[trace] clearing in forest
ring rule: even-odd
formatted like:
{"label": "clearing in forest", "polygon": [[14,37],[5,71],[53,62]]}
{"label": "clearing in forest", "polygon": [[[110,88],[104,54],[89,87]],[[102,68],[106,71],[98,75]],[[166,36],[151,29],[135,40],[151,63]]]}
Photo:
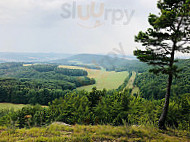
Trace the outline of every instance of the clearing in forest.
{"label": "clearing in forest", "polygon": [[124,81],[129,74],[127,71],[122,72],[108,71],[103,70],[105,69],[100,70],[92,69],[88,69],[83,67],[71,66],[58,66],[62,68],[77,69],[82,69],[87,71],[88,73],[88,77],[93,78],[96,80],[96,84],[92,85],[85,86],[77,88],[79,90],[83,90],[83,89],[87,91],[89,91],[94,87],[96,87],[98,89],[103,89],[105,88],[109,90],[110,89],[117,89]]}

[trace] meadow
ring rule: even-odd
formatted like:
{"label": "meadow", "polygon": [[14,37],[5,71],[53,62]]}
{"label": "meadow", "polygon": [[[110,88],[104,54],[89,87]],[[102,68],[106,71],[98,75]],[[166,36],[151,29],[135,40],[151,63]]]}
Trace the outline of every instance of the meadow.
{"label": "meadow", "polygon": [[62,68],[77,69],[82,69],[87,71],[88,73],[88,77],[93,78],[96,80],[96,84],[92,85],[85,86],[77,88],[79,90],[83,90],[83,89],[87,91],[89,91],[94,87],[96,87],[98,89],[103,89],[105,88],[109,90],[110,89],[116,89],[122,84],[129,74],[127,71],[122,72],[108,71],[103,70],[105,69],[100,70],[90,69],[81,67],[73,66],[58,66]]}
{"label": "meadow", "polygon": [[190,140],[189,137],[189,132],[169,129],[168,131],[162,131],[157,129],[157,128],[150,126],[135,126],[137,125],[127,126],[128,125],[113,127],[115,126],[107,125],[99,125],[93,126],[89,125],[87,126],[81,125],[65,126],[64,124],[60,123],[55,123],[45,127],[35,127],[27,129],[26,128],[20,129],[12,129],[4,127],[0,127],[0,141],[3,142],[7,141],[12,142],[18,141],[31,142],[69,142],[67,141],[74,142],[91,142],[95,141],[104,142],[110,141],[108,142],[130,142],[138,141],[140,142],[151,141],[176,142],[187,142]]}
{"label": "meadow", "polygon": [[23,104],[19,104],[5,103],[0,103],[0,110],[7,109],[12,109],[16,111],[17,110],[21,109],[25,106],[27,106]]}

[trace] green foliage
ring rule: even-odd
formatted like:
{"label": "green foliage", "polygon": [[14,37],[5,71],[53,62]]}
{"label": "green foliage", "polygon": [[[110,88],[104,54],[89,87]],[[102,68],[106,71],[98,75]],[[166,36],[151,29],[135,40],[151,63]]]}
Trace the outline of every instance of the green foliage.
{"label": "green foliage", "polygon": [[[68,84],[69,84],[73,87],[70,88],[74,88],[86,85],[90,85],[95,83],[94,80],[87,77],[86,76],[88,75],[87,71],[83,70],[75,69],[57,68],[59,67],[55,65],[50,65],[46,64],[38,65],[25,66],[21,66],[21,63],[3,63],[5,64],[0,64],[0,76],[5,78],[9,77],[10,78],[17,78],[21,79],[22,78],[36,80],[38,81],[41,80],[45,83],[46,81],[50,82],[52,81],[51,85],[54,82],[62,82]],[[3,66],[7,66],[6,68]],[[72,83],[73,85],[70,84]],[[2,65],[2,69],[1,67]]]}
{"label": "green foliage", "polygon": [[[146,72],[137,76],[136,80],[135,81],[135,85],[136,85],[140,88],[141,94],[142,97],[148,99],[161,99],[165,97],[166,87],[167,87],[166,80],[167,79],[166,75],[161,75],[157,76],[148,72]],[[188,60],[179,60],[179,62],[175,64],[181,69],[181,70],[180,74],[179,72],[176,78],[174,78],[173,83],[171,90],[171,96],[173,97],[175,96],[180,97],[181,94],[190,93],[190,69],[189,71],[190,63],[190,59],[186,59]]]}
{"label": "green foliage", "polygon": [[128,121],[128,112],[130,100],[129,93],[127,92],[122,93],[116,92],[115,92],[111,95],[107,95],[104,97],[102,99],[94,109],[94,113],[96,117],[96,123],[101,124],[107,124],[120,125],[122,124],[122,120],[124,120]]}
{"label": "green foliage", "polygon": [[60,68],[56,68],[54,69],[56,73],[60,73],[65,75],[78,76],[87,76],[88,74],[88,72],[84,70],[78,69],[74,69]]}
{"label": "green foliage", "polygon": [[[47,86],[47,80],[45,84],[41,81],[29,79],[22,79],[18,80],[9,78],[10,79],[1,79],[0,95],[1,101],[8,101],[18,103],[28,103],[35,104],[37,103],[47,105],[49,101],[49,107],[43,108],[39,106],[27,106],[18,111],[6,110],[0,110],[0,124],[14,129],[17,127],[23,128],[24,127],[29,128],[35,126],[42,126],[50,124],[51,122],[58,121],[70,124],[81,124],[90,125],[101,124],[122,125],[125,120],[128,125],[137,125],[148,124],[155,125],[158,123],[159,117],[162,111],[162,107],[164,103],[164,100],[154,100],[151,96],[148,101],[140,96],[137,97],[131,96],[131,90],[126,90],[119,92],[115,90],[109,91],[105,90],[98,90],[94,87],[91,92],[81,91],[63,91],[56,83],[55,87],[51,83]],[[189,130],[190,128],[190,108],[190,95],[182,84],[176,85],[185,89],[180,92],[175,92],[179,94],[173,95],[170,105],[167,122],[166,122],[167,126],[180,129]],[[188,84],[189,65],[189,60],[179,60],[178,66],[183,69],[179,77],[182,78],[179,82]],[[155,79],[155,76],[148,73],[144,73],[138,76],[143,78],[136,79],[142,81],[142,84],[147,84],[146,80]],[[164,82],[165,77],[163,76],[157,84],[157,87]],[[141,95],[144,97],[143,89],[141,87]],[[161,89],[158,88],[154,93],[158,93]],[[148,84],[154,89],[155,86]],[[50,86],[57,88],[49,89]],[[147,85],[143,88],[146,90]],[[159,94],[157,99],[160,99]],[[41,72],[44,73],[45,69]]]}
{"label": "green foliage", "polygon": [[159,120],[159,125],[158,123],[160,129],[166,129],[165,123],[168,111],[170,95],[171,93],[171,88],[174,75],[175,77],[180,71],[174,63],[176,62],[175,57],[176,52],[186,53],[190,53],[190,15],[190,0],[159,0],[157,6],[160,11],[159,15],[149,14],[149,23],[151,26],[151,28],[148,28],[146,32],[139,31],[139,35],[135,36],[135,41],[141,43],[145,48],[145,50],[140,50],[138,49],[134,51],[134,55],[141,61],[153,66],[155,67],[149,70],[155,74],[159,74],[160,73],[168,75],[168,81],[165,98],[165,102],[164,106],[163,111]]}
{"label": "green foliage", "polygon": [[[48,116],[49,116],[48,112],[48,108],[42,107],[39,105],[31,106],[27,105],[29,106],[24,107],[21,109],[16,111],[8,110],[7,113],[3,113],[2,117],[0,119],[0,125],[3,126],[1,125],[16,127],[22,128],[25,127],[29,128],[33,126],[40,126],[48,124]],[[1,112],[3,111],[2,109]]]}
{"label": "green foliage", "polygon": [[0,67],[1,71],[3,68],[5,70],[6,69],[15,68],[22,67],[23,64],[21,63],[12,63],[14,62],[10,63],[6,64],[8,63],[2,63],[1,62]]}
{"label": "green foliage", "polygon": [[68,92],[64,89],[73,89],[73,88],[66,84],[58,84],[63,86],[56,86],[56,84],[54,84],[56,88],[55,89],[53,85],[49,86],[46,81],[46,85],[45,83],[27,80],[7,79],[0,79],[0,102],[6,102],[22,104],[36,104],[38,103],[44,105],[48,105],[48,102],[50,102],[56,98],[63,97],[66,92]]}
{"label": "green foliage", "polygon": [[145,62],[151,65],[156,66],[156,68],[154,68],[154,72],[161,72],[167,74],[171,73],[171,70],[174,74],[176,70],[174,70],[173,65],[174,59],[174,55],[176,51],[184,53],[189,53],[190,47],[189,48],[190,36],[189,38],[190,30],[190,19],[189,21],[190,14],[189,9],[190,1],[188,0],[172,0],[174,1],[166,0],[159,0],[157,6],[160,11],[159,15],[150,14],[148,19],[149,23],[152,26],[145,32],[139,32],[139,34],[135,37],[135,41],[141,43],[142,43],[142,45],[146,47],[146,50],[142,51],[143,50],[138,50],[134,51],[134,53],[140,61]]}
{"label": "green foliage", "polygon": [[[0,111],[0,125],[10,126],[17,127],[17,126],[21,128],[25,127],[29,128],[35,126],[43,126],[55,121],[62,122],[69,124],[77,124],[94,125],[101,124],[122,125],[125,120],[128,125],[145,125],[149,124],[154,126],[158,124],[159,117],[162,111],[162,107],[164,103],[164,100],[147,100],[143,98],[131,96],[131,92],[128,90],[121,92],[115,91],[97,90],[95,88],[90,92],[83,91],[75,92],[70,92],[61,98],[60,99],[56,99],[45,108],[38,105],[34,106],[27,106],[17,111],[5,110]],[[170,101],[170,106],[168,116],[168,118],[166,122],[167,126],[180,129],[189,130],[190,128],[189,124],[190,122],[190,94],[184,94],[179,97],[175,98]]]}
{"label": "green foliage", "polygon": [[55,67],[56,68],[58,67],[55,65],[32,65],[31,68],[39,72],[47,72],[54,71]]}
{"label": "green foliage", "polygon": [[127,85],[132,75],[132,72],[130,72],[126,79],[125,79],[123,84],[118,87],[117,91],[123,91],[124,89]]}
{"label": "green foliage", "polygon": [[[50,105],[50,109],[52,109],[53,116],[57,117],[56,121],[57,120],[62,121],[71,124],[76,124],[74,123],[83,124],[98,124],[103,123],[107,124],[111,123],[120,124],[122,123],[122,117],[120,113],[120,111],[114,110],[121,108],[120,110],[127,108],[128,104],[124,102],[128,100],[124,97],[127,93],[118,94],[118,92],[107,92],[106,90],[100,91],[95,89],[94,87],[90,93],[84,91],[78,92],[76,92],[71,94],[67,94],[64,98],[65,99],[57,100],[53,101],[52,105]],[[109,109],[108,104],[112,107],[113,107],[113,109]],[[106,113],[110,115],[110,117],[106,117]],[[116,99],[117,97],[117,100],[113,100]],[[123,100],[122,99],[123,96]]]}
{"label": "green foliage", "polygon": [[67,90],[72,90],[77,88],[78,87],[88,85],[95,84],[95,80],[86,76],[87,75],[87,71],[75,69],[70,69],[58,68],[57,66],[53,65],[40,65],[24,66],[23,67],[21,63],[3,63],[5,64],[0,64],[0,76],[4,78],[0,78],[0,102],[5,102],[26,104],[30,103],[31,104],[36,104],[38,103],[44,105],[48,105],[48,102],[50,102],[56,98],[63,97],[63,96]]}

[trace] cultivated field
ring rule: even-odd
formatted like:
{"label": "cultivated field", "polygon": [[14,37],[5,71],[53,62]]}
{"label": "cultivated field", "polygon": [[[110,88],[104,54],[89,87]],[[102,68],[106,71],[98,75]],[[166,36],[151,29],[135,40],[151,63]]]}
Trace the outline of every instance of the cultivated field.
{"label": "cultivated field", "polygon": [[110,72],[103,70],[87,69],[87,68],[71,66],[58,66],[63,68],[78,69],[83,69],[87,71],[88,73],[88,77],[93,78],[96,80],[96,84],[82,87],[77,88],[78,90],[82,90],[84,89],[88,91],[90,91],[93,87],[97,87],[97,89],[105,89],[103,88],[110,89],[117,89],[124,81],[129,74],[127,71],[123,72],[116,72],[112,71]]}

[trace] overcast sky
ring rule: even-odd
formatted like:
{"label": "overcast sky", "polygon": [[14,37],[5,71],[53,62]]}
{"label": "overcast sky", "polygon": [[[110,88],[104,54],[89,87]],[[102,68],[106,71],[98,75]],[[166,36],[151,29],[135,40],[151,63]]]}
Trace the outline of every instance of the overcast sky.
{"label": "overcast sky", "polygon": [[[121,52],[120,47],[121,45],[124,50],[125,54],[131,55],[134,49],[140,46],[134,42],[134,36],[141,30],[145,31],[149,26],[147,20],[149,13],[158,13],[156,6],[157,0],[93,0],[95,1],[87,0],[78,0],[74,1],[70,0],[0,0],[0,52],[44,52],[67,53],[99,53],[104,54],[117,52]],[[96,9],[93,11],[93,1]],[[80,8],[81,6],[82,16],[80,13]],[[92,13],[100,14],[96,16]],[[90,17],[86,17],[88,13]]]}

